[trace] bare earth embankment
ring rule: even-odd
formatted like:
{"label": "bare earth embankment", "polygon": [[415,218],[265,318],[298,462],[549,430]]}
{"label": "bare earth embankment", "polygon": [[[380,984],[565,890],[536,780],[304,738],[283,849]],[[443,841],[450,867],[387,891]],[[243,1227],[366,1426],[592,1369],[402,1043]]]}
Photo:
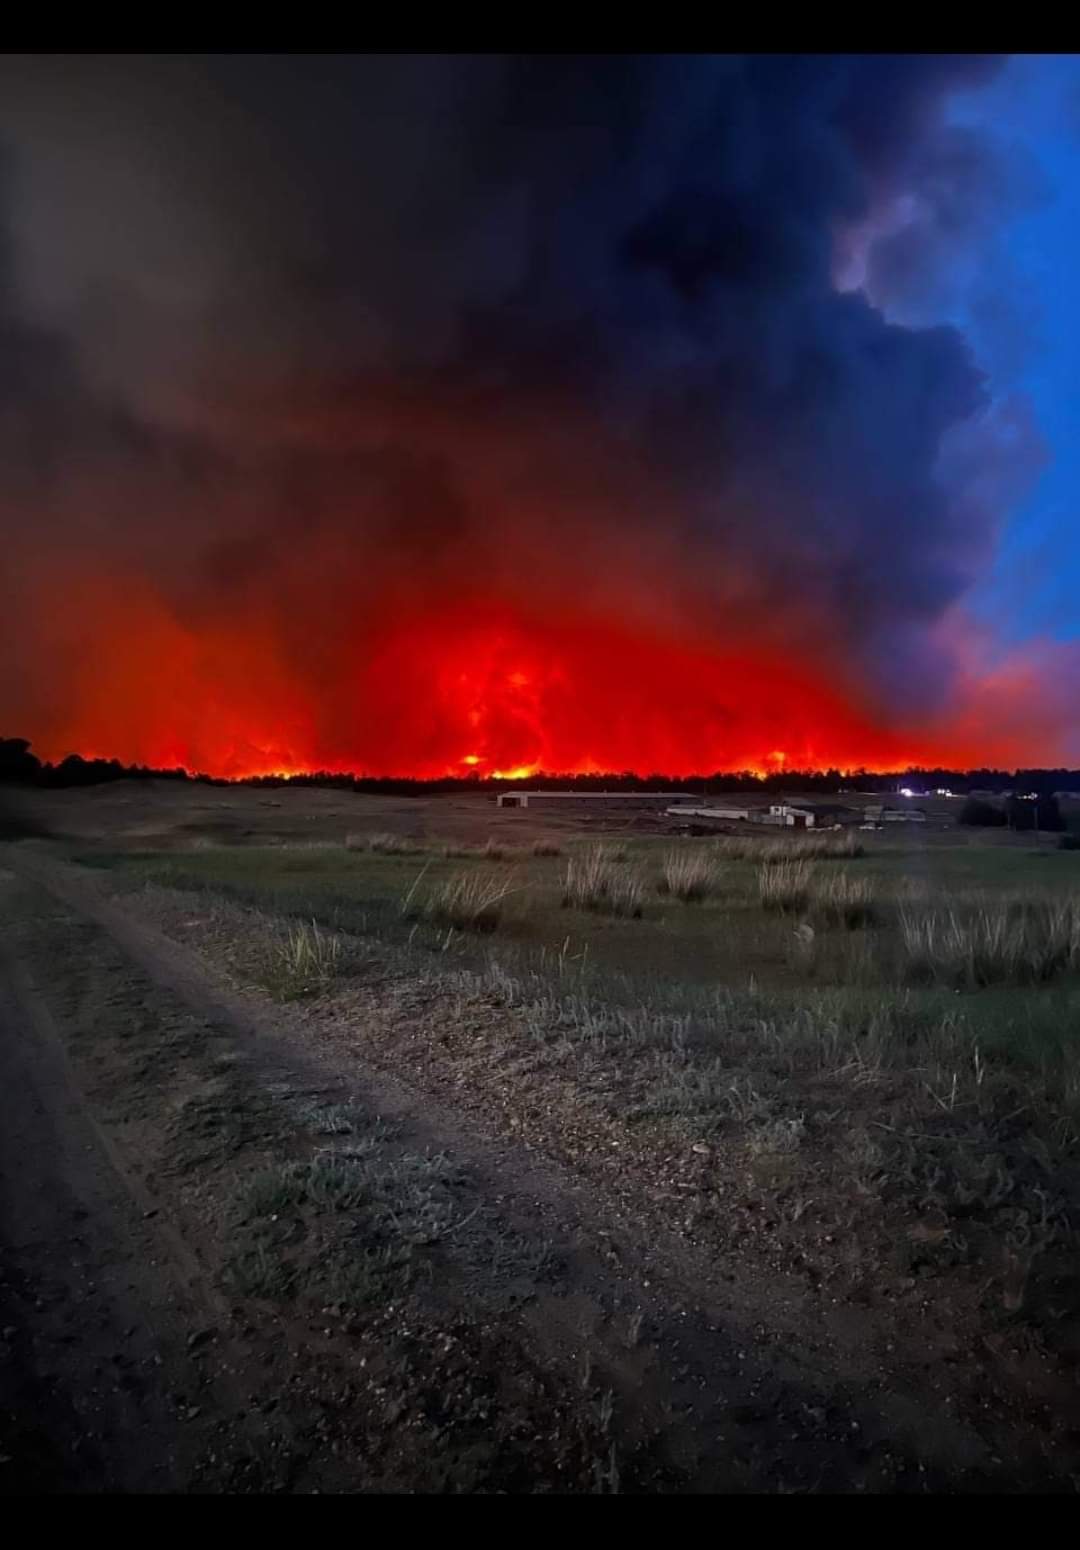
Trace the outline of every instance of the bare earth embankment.
{"label": "bare earth embankment", "polygon": [[[1073,1490],[1080,1475],[1074,1138],[1058,1055],[1018,1063],[1018,1007],[1047,995],[1030,1037],[1075,1015],[1068,965],[1047,987],[911,985],[886,1028],[875,976],[894,972],[893,951],[888,853],[841,864],[873,886],[836,888],[819,861],[804,909],[773,911],[754,860],[729,856],[704,884],[650,851],[611,862],[641,882],[642,915],[564,898],[583,830],[570,819],[515,827],[480,802],[380,802],[333,793],[166,793],[111,790],[13,799],[0,860],[2,1095],[0,1482],[9,1490]],[[496,901],[494,924],[469,922],[463,876]],[[1002,851],[994,868],[1075,862]],[[366,832],[397,837],[380,849],[345,837]],[[945,1003],[956,1044],[944,1050],[939,1019]]]}

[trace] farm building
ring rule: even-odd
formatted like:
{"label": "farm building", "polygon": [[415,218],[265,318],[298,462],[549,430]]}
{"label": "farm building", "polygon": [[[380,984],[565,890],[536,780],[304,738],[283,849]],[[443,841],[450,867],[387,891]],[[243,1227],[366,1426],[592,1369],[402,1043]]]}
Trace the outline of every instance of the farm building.
{"label": "farm building", "polygon": [[515,790],[498,793],[497,804],[501,807],[532,807],[550,804],[583,803],[598,807],[635,805],[639,807],[663,808],[679,802],[689,803],[694,801],[683,793],[626,791],[617,792],[595,791],[547,791],[543,790],[523,791]]}
{"label": "farm building", "polygon": [[767,815],[762,815],[761,820],[775,825],[800,828],[815,827],[816,815],[812,809],[802,806],[781,803],[771,805]]}
{"label": "farm building", "polygon": [[666,816],[699,817],[727,821],[746,821],[751,813],[748,808],[697,806],[689,804],[680,804],[665,808]]}
{"label": "farm building", "polygon": [[873,824],[910,822],[919,823],[926,823],[926,812],[918,808],[896,808],[883,804],[869,804],[864,811],[866,823]]}

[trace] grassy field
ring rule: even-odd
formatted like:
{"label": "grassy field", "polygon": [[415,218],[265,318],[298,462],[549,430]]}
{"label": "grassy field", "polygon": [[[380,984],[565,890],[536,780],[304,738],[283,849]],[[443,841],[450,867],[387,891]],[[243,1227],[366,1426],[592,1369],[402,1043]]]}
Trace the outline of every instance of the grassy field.
{"label": "grassy field", "polygon": [[974,1081],[976,1060],[1000,1062],[1060,1099],[1064,1114],[1077,1099],[1077,1013],[1080,1008],[1080,855],[1056,849],[969,843],[969,835],[912,846],[887,836],[717,840],[574,841],[526,847],[423,843],[373,832],[340,845],[213,846],[185,853],[83,851],[80,860],[121,871],[126,879],[228,899],[290,924],[268,949],[268,978],[284,993],[306,994],[349,970],[344,940],[376,938],[430,966],[524,979],[542,994],[564,993],[646,1017],[691,1019],[696,1048],[728,1050],[734,1030],[712,1009],[717,997],[768,1020],[790,1018],[816,1026],[827,1046],[872,1037],[876,1060],[906,1063],[916,1047]]}
{"label": "grassy field", "polygon": [[[552,953],[655,984],[665,977],[695,985],[889,987],[905,977],[905,932],[913,923],[1066,911],[1080,894],[1080,855],[1046,845],[971,844],[968,834],[913,846],[886,834],[742,840],[654,839],[467,844],[417,840],[372,831],[339,844],[211,845],[185,852],[97,848],[74,852],[86,864],[120,870],[134,880],[218,894],[284,916],[314,921],[331,930],[436,946],[475,961],[478,951],[539,962]],[[448,907],[446,894],[466,887],[489,905],[482,911]],[[1023,969],[1001,976],[1023,984]]]}
{"label": "grassy field", "polygon": [[[409,1021],[410,1055],[435,1076],[449,1062],[478,1103],[489,1085],[508,1083],[500,1103],[545,1110],[539,1143],[559,1150],[560,1136],[586,1124],[615,1124],[648,1164],[695,1145],[708,1150],[720,1178],[735,1178],[792,1261],[851,1278],[942,1275],[1012,1318],[1022,1309],[1050,1339],[1078,1342],[1077,1319],[1061,1323],[1061,1306],[1077,1307],[1076,1242],[1080,1181],[1080,853],[1059,848],[1053,838],[935,829],[707,838],[594,834],[568,821],[524,828],[479,805],[441,837],[437,802],[359,821],[354,804],[348,830],[308,841],[269,831],[276,813],[238,844],[212,832],[151,846],[135,832],[117,846],[104,834],[65,849],[188,930],[235,973],[283,1000],[306,1000],[347,1022],[354,992],[375,974],[424,1008]],[[700,1201],[691,1230],[729,1243],[721,1185]]]}

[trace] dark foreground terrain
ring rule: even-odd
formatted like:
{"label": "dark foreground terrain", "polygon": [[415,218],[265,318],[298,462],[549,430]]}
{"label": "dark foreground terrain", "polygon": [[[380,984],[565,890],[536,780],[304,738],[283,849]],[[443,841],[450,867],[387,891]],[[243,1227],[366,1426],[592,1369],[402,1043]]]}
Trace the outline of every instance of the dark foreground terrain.
{"label": "dark foreground terrain", "polygon": [[[229,833],[197,833],[197,817],[157,804],[152,790],[122,824],[87,795],[9,802],[0,856],[0,1491],[1074,1491],[1080,1482],[1079,1311],[1067,1131],[1029,1132],[987,1102],[981,1053],[970,1088],[931,1080],[926,1117],[914,1121],[908,1074],[881,1058],[853,1076],[787,1062],[785,1084],[751,1086],[729,1049],[723,1082],[714,1045],[700,1067],[690,1020],[657,1050],[623,1007],[598,1031],[597,1014],[505,989],[525,950],[482,972],[443,935],[382,929],[378,893],[397,858],[378,855],[350,887],[368,902],[351,931],[337,920],[332,971],[286,973],[289,952],[325,939],[275,935],[275,974],[261,972],[266,938],[291,911],[285,881],[260,871],[263,911],[216,881],[175,872],[178,830],[197,870],[236,853]],[[980,1161],[949,1187],[904,1152],[914,1183],[893,1187],[891,1153],[853,1155],[831,1139],[859,1108],[882,1142],[902,1127],[1001,1165],[1001,1179]],[[311,825],[328,844],[321,793],[287,793],[254,824]],[[458,807],[424,821],[465,843],[495,821]],[[673,918],[667,905],[621,926],[663,938]],[[137,867],[76,864],[119,844]],[[167,877],[138,874],[149,852],[170,857]],[[590,940],[594,952],[622,952],[615,928]],[[746,926],[740,953],[772,950]],[[382,806],[370,826],[393,831],[396,813]],[[696,913],[685,928],[696,944],[708,915]],[[416,839],[417,807],[398,804]],[[736,920],[739,882],[722,907]]]}

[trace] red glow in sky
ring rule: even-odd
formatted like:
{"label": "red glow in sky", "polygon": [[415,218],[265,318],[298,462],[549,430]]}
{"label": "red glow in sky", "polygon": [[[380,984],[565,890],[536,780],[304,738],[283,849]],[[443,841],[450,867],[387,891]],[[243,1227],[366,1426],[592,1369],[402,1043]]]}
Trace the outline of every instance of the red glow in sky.
{"label": "red glow in sky", "polygon": [[321,769],[430,778],[450,774],[525,778],[539,771],[578,773],[628,770],[672,774],[789,768],[894,769],[917,763],[963,766],[1023,755],[1007,728],[989,747],[984,733],[995,704],[1031,698],[1022,672],[982,691],[991,698],[977,719],[914,729],[887,726],[836,663],[803,661],[769,643],[710,644],[569,612],[561,619],[530,618],[497,604],[449,606],[386,624],[337,663],[332,679],[323,682],[291,658],[268,623],[248,617],[183,626],[152,591],[112,585],[91,590],[84,584],[65,598],[71,643],[92,639],[92,648],[73,651],[68,691],[26,734],[45,758],[73,752],[232,777]]}

